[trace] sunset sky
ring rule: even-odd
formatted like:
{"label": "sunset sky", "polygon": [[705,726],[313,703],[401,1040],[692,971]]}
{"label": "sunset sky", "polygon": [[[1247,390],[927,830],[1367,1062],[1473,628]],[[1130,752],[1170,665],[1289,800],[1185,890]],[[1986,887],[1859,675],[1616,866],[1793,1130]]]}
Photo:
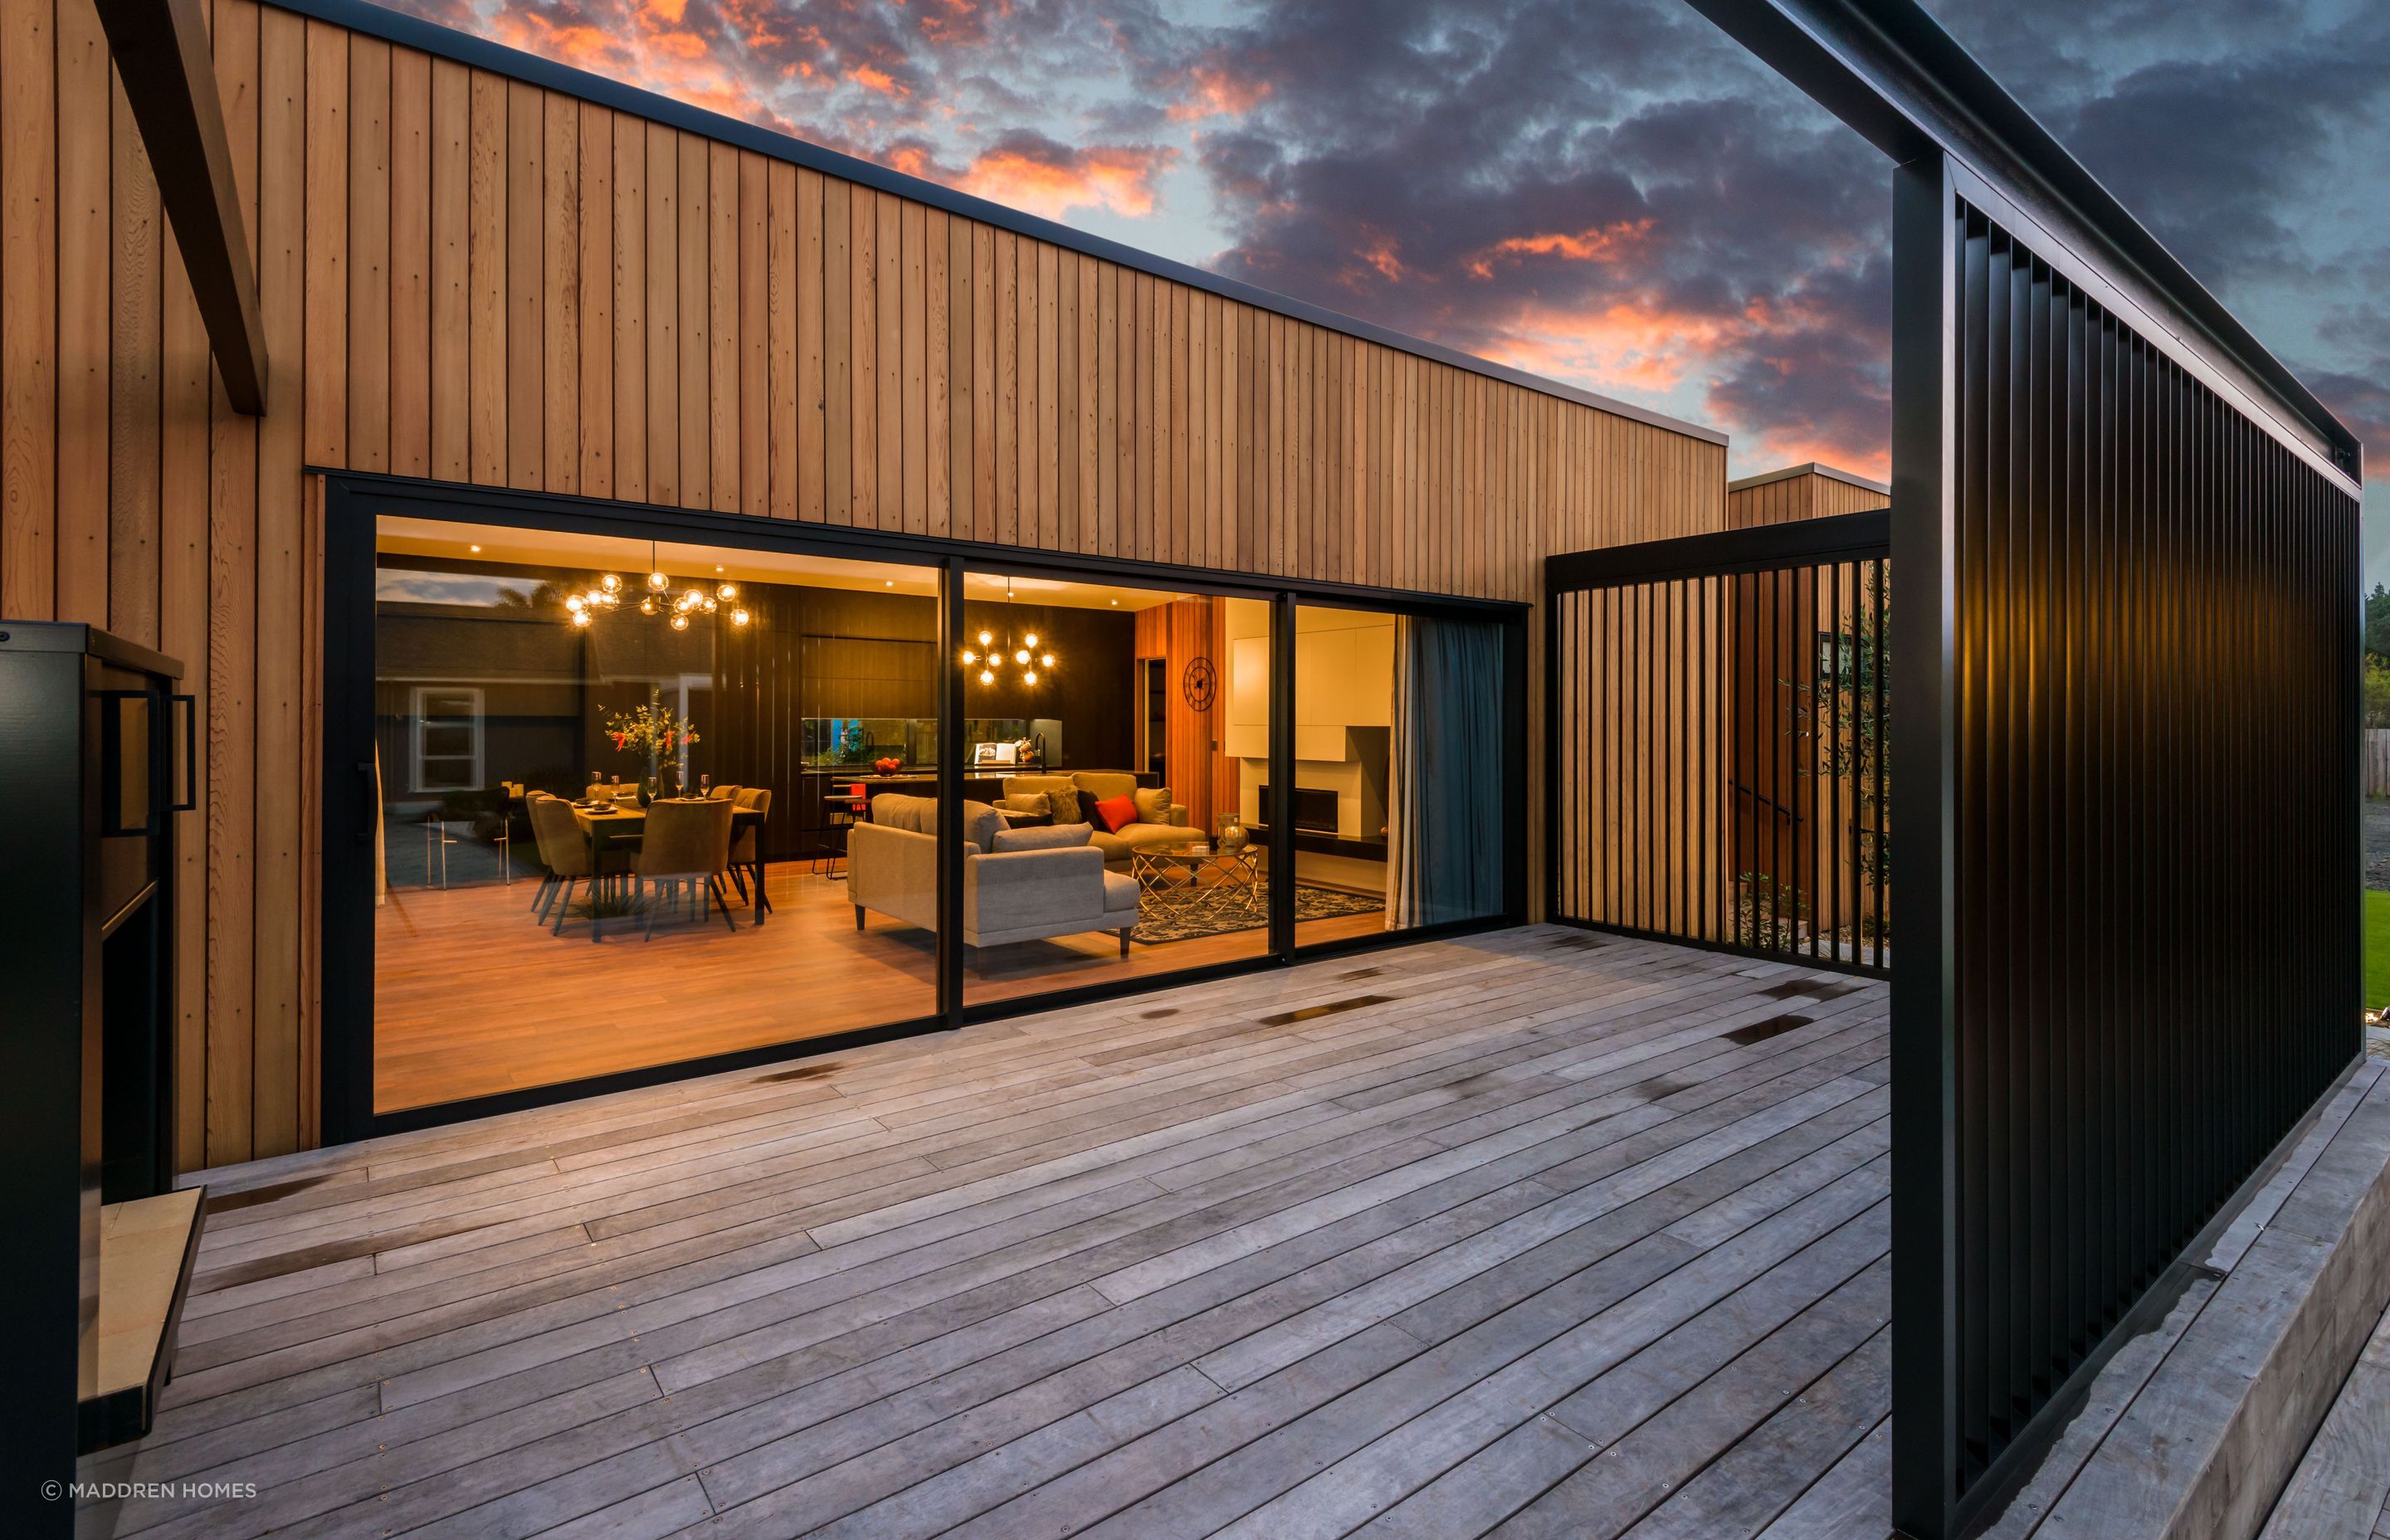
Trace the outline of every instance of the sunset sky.
{"label": "sunset sky", "polygon": [[[401,8],[1363,318],[1727,430],[1736,475],[1815,458],[1878,477],[1887,473],[1889,173],[1882,158],[1677,0],[1320,0],[1282,6],[1193,0],[399,0]],[[2390,464],[2390,6],[2364,0],[1925,0],[1934,12]],[[2368,496],[2370,575],[2390,576],[2390,497]]]}

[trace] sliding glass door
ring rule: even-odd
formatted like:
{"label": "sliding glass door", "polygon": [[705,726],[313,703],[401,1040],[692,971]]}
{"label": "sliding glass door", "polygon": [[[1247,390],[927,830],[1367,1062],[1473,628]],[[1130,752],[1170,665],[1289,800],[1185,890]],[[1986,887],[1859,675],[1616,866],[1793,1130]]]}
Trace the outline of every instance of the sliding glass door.
{"label": "sliding glass door", "polygon": [[1266,846],[1246,831],[1239,790],[1251,764],[1268,761],[1267,725],[1239,725],[1221,687],[1224,661],[1246,612],[1258,612],[1263,652],[1267,653],[1269,605],[1261,601],[1123,582],[1081,581],[1044,571],[970,571],[964,575],[963,632],[952,661],[962,679],[963,1002],[970,1007],[1066,989],[1123,983],[1209,965],[1257,961],[1271,955]]}
{"label": "sliding glass door", "polygon": [[883,901],[906,923],[866,927],[849,895],[850,834],[868,812],[865,789],[928,789],[937,757],[936,568],[409,518],[382,517],[377,529],[372,608],[372,1100],[377,1114],[491,1097],[936,1015],[938,1005],[932,899],[907,892]]}
{"label": "sliding glass door", "polygon": [[328,494],[325,943],[327,1130],[345,1137],[784,1056],[793,1043],[947,1026],[1067,994],[1076,998],[1515,911],[1523,728],[1517,616],[1449,604],[1373,608],[1276,588],[1173,584],[1166,571],[1039,557],[977,567],[932,541],[602,511],[520,497],[354,487],[334,477]]}
{"label": "sliding glass door", "polygon": [[1507,831],[1525,735],[1507,716],[1506,627],[1496,620],[1302,603],[1296,609],[1294,773],[1290,788],[1258,785],[1251,815],[1265,828],[1283,818],[1293,823],[1295,941],[1304,944],[1502,915],[1510,892]]}

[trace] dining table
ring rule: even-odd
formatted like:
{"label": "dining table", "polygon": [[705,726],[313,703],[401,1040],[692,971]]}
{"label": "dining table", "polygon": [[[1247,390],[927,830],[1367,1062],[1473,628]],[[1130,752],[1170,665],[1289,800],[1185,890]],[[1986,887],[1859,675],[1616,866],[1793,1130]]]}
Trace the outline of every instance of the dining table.
{"label": "dining table", "polygon": [[[607,875],[603,859],[611,848],[640,840],[648,815],[646,809],[633,802],[573,802],[570,804],[577,827],[588,842],[589,869],[600,889],[628,873]],[[757,829],[753,861],[735,864],[748,890],[754,925],[761,926],[771,906],[765,892],[764,848],[761,828],[766,817],[763,810],[736,806],[732,817],[732,842],[735,847],[739,833],[750,828]],[[702,803],[702,798],[663,799]]]}

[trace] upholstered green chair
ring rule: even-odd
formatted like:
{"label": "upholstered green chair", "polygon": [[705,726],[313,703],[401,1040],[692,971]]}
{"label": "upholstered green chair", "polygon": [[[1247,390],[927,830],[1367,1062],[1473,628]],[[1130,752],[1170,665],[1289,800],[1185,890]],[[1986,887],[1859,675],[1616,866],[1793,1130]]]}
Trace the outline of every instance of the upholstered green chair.
{"label": "upholstered green chair", "polygon": [[[701,907],[701,918],[710,919],[715,902],[722,897],[718,878],[727,866],[734,806],[727,800],[658,800],[649,806],[636,873],[648,898],[645,936],[651,941],[656,914],[666,892],[676,901],[685,895]],[[726,926],[735,930],[735,922],[725,903],[722,909]]]}

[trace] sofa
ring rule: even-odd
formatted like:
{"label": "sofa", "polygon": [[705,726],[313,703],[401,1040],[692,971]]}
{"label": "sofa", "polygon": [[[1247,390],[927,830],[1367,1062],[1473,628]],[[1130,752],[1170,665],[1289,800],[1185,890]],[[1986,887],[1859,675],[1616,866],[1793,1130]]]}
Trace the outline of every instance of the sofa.
{"label": "sofa", "polygon": [[[1187,807],[1171,801],[1167,789],[1140,788],[1133,775],[1122,772],[1081,771],[1061,774],[1005,776],[996,811],[1022,813],[1050,812],[1053,792],[1072,792],[1079,803],[1077,817],[1092,825],[1091,843],[1102,853],[1106,867],[1124,873],[1134,851],[1142,847],[1181,842],[1201,837],[1189,826]],[[1137,818],[1115,830],[1107,830],[1094,812],[1095,802],[1126,795],[1138,803]],[[1064,814],[1053,814],[1058,823],[1065,821]]]}
{"label": "sofa", "polygon": [[[1109,870],[1104,853],[1087,841],[1086,826],[1011,829],[995,808],[979,802],[964,802],[963,943],[972,948],[1098,930],[1117,931],[1121,955],[1126,956],[1138,915],[1139,887],[1132,878]],[[858,930],[870,910],[930,930],[936,930],[936,799],[887,793],[872,800],[872,820],[849,830],[847,879]]]}

